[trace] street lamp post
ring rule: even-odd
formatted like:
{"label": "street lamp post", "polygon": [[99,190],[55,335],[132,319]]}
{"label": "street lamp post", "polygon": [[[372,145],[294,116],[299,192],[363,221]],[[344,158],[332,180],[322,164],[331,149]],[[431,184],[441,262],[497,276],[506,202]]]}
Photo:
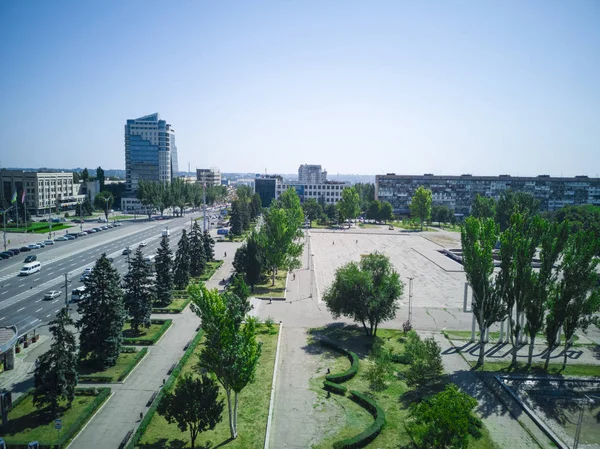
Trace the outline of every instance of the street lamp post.
{"label": "street lamp post", "polygon": [[7,249],[6,230],[6,213],[12,209],[12,206],[7,209],[3,211],[2,210],[3,218],[3,235],[4,251],[8,250]]}
{"label": "street lamp post", "polygon": [[408,321],[412,324],[412,291],[413,281],[414,277],[409,277],[409,300],[408,317]]}

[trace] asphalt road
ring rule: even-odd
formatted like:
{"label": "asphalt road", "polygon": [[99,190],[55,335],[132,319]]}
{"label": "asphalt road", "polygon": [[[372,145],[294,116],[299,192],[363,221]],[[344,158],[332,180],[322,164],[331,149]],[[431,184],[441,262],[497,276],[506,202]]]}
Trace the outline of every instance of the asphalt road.
{"label": "asphalt road", "polygon": [[[123,222],[123,226],[110,229],[69,241],[57,242],[53,245],[14,256],[9,260],[0,261],[0,326],[9,326],[17,316],[35,316],[47,324],[65,303],[65,272],[69,281],[67,287],[69,301],[72,289],[84,285],[79,279],[84,269],[93,265],[103,252],[114,259],[113,264],[123,276],[127,270],[127,256],[122,254],[123,249],[129,245],[134,251],[141,241],[146,241],[148,245],[143,248],[144,255],[155,254],[159,244],[162,230],[169,226],[171,247],[174,253],[183,227],[189,230],[191,218],[201,217],[202,213],[192,213],[180,218],[159,221],[131,222]],[[17,276],[26,256],[34,253],[42,265],[40,272],[27,276]],[[51,290],[61,290],[61,296],[51,300],[43,300],[44,294]]]}

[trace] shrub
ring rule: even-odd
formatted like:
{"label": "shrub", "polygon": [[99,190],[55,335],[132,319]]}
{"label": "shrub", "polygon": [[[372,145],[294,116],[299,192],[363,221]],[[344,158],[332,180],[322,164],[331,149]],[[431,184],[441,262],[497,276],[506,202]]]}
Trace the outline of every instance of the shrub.
{"label": "shrub", "polygon": [[351,365],[349,369],[342,373],[336,374],[331,374],[326,376],[326,380],[331,382],[338,383],[342,383],[352,378],[357,374],[359,365],[359,358],[354,352],[348,351],[334,343],[329,341],[324,340],[320,340],[321,344],[337,351],[345,355],[349,358]]}
{"label": "shrub", "polygon": [[153,345],[159,340],[172,324],[172,320],[168,319],[167,320],[159,319],[154,319],[150,321],[153,324],[163,324],[159,330],[153,337],[149,338],[139,338],[135,337],[127,338],[123,338],[123,344],[142,345]]}
{"label": "shrub", "polygon": [[356,391],[350,391],[351,399],[364,408],[374,417],[374,421],[369,427],[359,434],[351,438],[334,443],[333,448],[336,449],[355,449],[364,447],[374,440],[381,431],[385,423],[385,412],[374,400],[366,395]]}
{"label": "shrub", "polygon": [[440,377],[443,371],[443,367],[440,353],[441,348],[433,338],[428,338],[422,341],[415,331],[411,331],[405,348],[405,353],[410,363],[410,367],[405,374],[406,385],[419,387],[437,381]]}
{"label": "shrub", "polygon": [[269,331],[273,328],[274,322],[274,321],[273,317],[269,316],[264,320],[264,323],[266,327],[267,327]]}
{"label": "shrub", "polygon": [[324,381],[324,389],[333,393],[341,395],[345,395],[347,389],[345,386],[337,384],[332,382],[326,381]]}
{"label": "shrub", "polygon": [[391,353],[390,358],[391,362],[400,364],[404,364],[406,365],[410,363],[409,358],[406,353],[400,353],[402,354],[395,353]]}
{"label": "shrub", "polygon": [[366,376],[370,383],[370,389],[377,391],[381,391],[385,389],[386,385],[386,380],[389,374],[391,374],[393,370],[391,363],[391,357],[392,355],[391,350],[384,350],[382,341],[378,339],[373,346],[369,358],[371,363],[368,365]]}

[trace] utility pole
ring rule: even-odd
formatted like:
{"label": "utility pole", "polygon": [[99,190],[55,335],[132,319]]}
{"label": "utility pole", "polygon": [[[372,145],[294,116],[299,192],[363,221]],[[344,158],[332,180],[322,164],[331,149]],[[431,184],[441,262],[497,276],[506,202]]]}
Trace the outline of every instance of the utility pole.
{"label": "utility pole", "polygon": [[581,430],[584,411],[584,402],[588,402],[593,404],[596,400],[600,399],[600,397],[589,395],[584,394],[586,399],[582,398],[579,400],[581,405],[576,431],[574,440],[573,449],[577,449],[578,448]]}
{"label": "utility pole", "polygon": [[4,246],[4,251],[8,250],[7,249],[6,230],[6,215],[11,208],[12,210],[12,206],[7,209],[3,211],[2,210],[3,218],[3,226],[4,230],[3,234]]}
{"label": "utility pole", "polygon": [[408,320],[411,325],[412,325],[412,291],[413,281],[414,277],[409,277],[409,301]]}
{"label": "utility pole", "polygon": [[310,298],[313,298],[313,287],[314,279],[313,281],[314,273],[314,254],[310,254],[309,264],[310,276]]}
{"label": "utility pole", "polygon": [[82,212],[83,204],[82,202],[78,202],[80,215],[80,232],[83,231],[83,223]]}
{"label": "utility pole", "polygon": [[206,182],[204,182],[203,185],[203,230],[205,233],[206,229]]}
{"label": "utility pole", "polygon": [[68,279],[68,273],[66,273],[64,274],[65,280],[64,286],[65,292],[65,306],[68,310],[68,303],[69,305],[68,298],[68,290],[67,290],[69,282]]}

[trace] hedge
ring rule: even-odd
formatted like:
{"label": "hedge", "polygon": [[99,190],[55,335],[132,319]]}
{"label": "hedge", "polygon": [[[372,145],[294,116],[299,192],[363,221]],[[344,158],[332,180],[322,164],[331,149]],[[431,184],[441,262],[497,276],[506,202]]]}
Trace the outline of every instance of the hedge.
{"label": "hedge", "polygon": [[333,393],[341,395],[345,395],[347,389],[345,386],[335,383],[327,381],[324,381],[324,389]]}
{"label": "hedge", "polygon": [[326,376],[326,380],[335,383],[342,383],[347,381],[354,377],[357,374],[359,366],[359,359],[357,355],[353,352],[347,350],[343,348],[332,342],[325,340],[320,340],[320,343],[325,346],[329,347],[347,356],[351,364],[351,366],[345,372],[336,374],[330,374]]}
{"label": "hedge", "polygon": [[117,380],[117,381],[121,381],[126,378],[129,374],[137,365],[146,354],[149,350],[146,348],[144,348],[138,352],[134,358],[121,374],[119,376]]}
{"label": "hedge", "polygon": [[350,391],[351,399],[371,413],[375,420],[369,427],[359,434],[351,438],[334,443],[333,448],[336,449],[352,449],[363,448],[375,439],[381,431],[385,423],[385,412],[373,399],[362,393],[352,390],[354,391]]}
{"label": "hedge", "polygon": [[135,337],[127,338],[123,338],[123,344],[142,345],[154,345],[159,340],[172,324],[172,320],[168,319],[167,320],[161,319],[152,319],[151,322],[153,324],[159,324],[163,323],[162,327],[159,330],[152,338],[139,338]]}
{"label": "hedge", "polygon": [[160,392],[142,420],[133,437],[126,448],[129,449],[134,449],[137,444],[145,432],[153,417],[156,412],[158,405],[166,393],[168,393],[174,386],[176,380],[186,363],[193,353],[195,349],[200,342],[204,332],[201,329],[194,338],[191,344],[185,352],[175,368],[168,378]]}
{"label": "hedge", "polygon": [[[139,351],[135,350],[135,348],[130,348],[124,347],[121,352],[125,353],[129,353],[136,352],[136,356],[132,360],[120,374],[117,379],[117,382],[119,382],[126,378],[128,374],[132,371],[142,358],[144,357],[148,350],[147,348],[143,348]],[[94,383],[111,383],[115,382],[112,376],[96,375],[79,375],[78,378],[79,382]]]}
{"label": "hedge", "polygon": [[188,306],[191,301],[191,298],[189,298],[179,307],[170,307],[154,308],[152,309],[152,313],[157,314],[171,314],[182,313],[184,309]]}
{"label": "hedge", "polygon": [[[67,443],[73,438],[86,423],[96,411],[108,398],[111,392],[110,388],[101,388],[99,389],[92,389],[96,391],[96,398],[83,411],[69,428],[63,429],[62,435],[52,444],[39,444],[40,449],[57,449],[63,447],[67,447]],[[25,443],[11,443],[10,438],[4,438],[8,449],[28,449],[29,442]],[[13,409],[29,395],[33,393],[34,389],[32,388],[13,402]],[[90,395],[90,389],[77,389],[75,391],[75,395]]]}

